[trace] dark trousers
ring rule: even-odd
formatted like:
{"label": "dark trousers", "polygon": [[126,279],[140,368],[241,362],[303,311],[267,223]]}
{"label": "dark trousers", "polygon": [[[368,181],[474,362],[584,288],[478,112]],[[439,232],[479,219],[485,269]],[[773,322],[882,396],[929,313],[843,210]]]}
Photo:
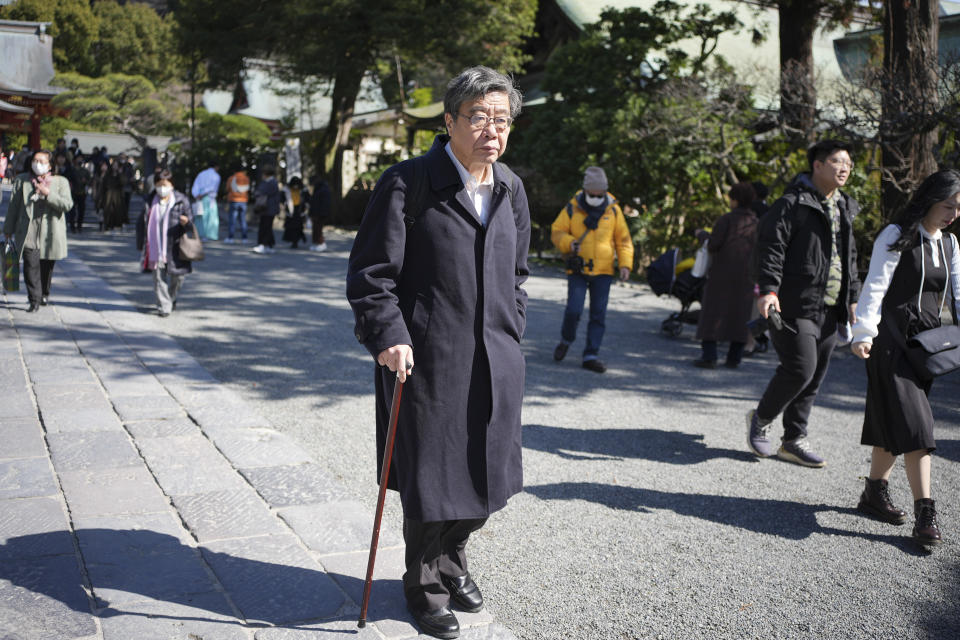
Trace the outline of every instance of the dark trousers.
{"label": "dark trousers", "polygon": [[449,605],[449,592],[442,582],[441,577],[457,578],[467,573],[467,563],[465,549],[469,536],[485,524],[487,518],[428,522],[423,522],[404,518],[403,531],[406,548],[405,557],[406,571],[403,577],[404,594],[410,607],[419,610],[434,610]]}
{"label": "dark trousers", "polygon": [[28,299],[31,304],[39,304],[42,298],[49,297],[55,260],[40,259],[40,250],[23,248],[23,273],[28,295]]}
{"label": "dark trousers", "polygon": [[323,226],[322,218],[314,216],[311,216],[312,224],[312,244],[317,245],[324,243]]}
{"label": "dark trousers", "polygon": [[258,236],[258,244],[268,247],[273,247],[275,244],[275,239],[273,229],[273,216],[267,215],[259,215]]}
{"label": "dark trousers", "polygon": [[812,406],[820,386],[827,372],[830,359],[837,342],[838,313],[836,308],[829,308],[816,320],[807,319],[785,320],[789,325],[797,327],[798,333],[794,334],[788,330],[772,331],[772,341],[780,362],[757,407],[757,415],[763,421],[770,421],[783,412],[784,441],[807,436],[807,423]]}
{"label": "dark trousers", "polygon": [[568,274],[568,297],[561,329],[561,335],[563,342],[570,344],[574,342],[579,321],[584,308],[585,298],[588,289],[590,294],[590,305],[586,344],[583,354],[583,360],[596,359],[605,333],[605,317],[613,275],[586,276],[581,274]]}
{"label": "dark trousers", "polygon": [[[744,342],[739,342],[731,341],[726,356],[726,362],[733,364],[737,364],[741,362],[745,344]],[[701,342],[703,360],[708,361],[716,361],[718,358],[718,345],[717,341],[707,340]]]}
{"label": "dark trousers", "polygon": [[68,213],[68,221],[70,230],[76,232],[82,230],[83,223],[85,215],[86,203],[86,193],[80,194],[73,194],[74,207]]}

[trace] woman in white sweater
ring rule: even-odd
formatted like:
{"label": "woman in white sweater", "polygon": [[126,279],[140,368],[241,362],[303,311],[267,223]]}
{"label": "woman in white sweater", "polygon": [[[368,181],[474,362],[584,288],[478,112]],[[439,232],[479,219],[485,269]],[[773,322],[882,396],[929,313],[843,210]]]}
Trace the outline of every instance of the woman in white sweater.
{"label": "woman in white sweater", "polygon": [[860,511],[893,524],[904,524],[908,515],[893,505],[888,492],[887,482],[898,454],[904,455],[907,478],[914,497],[914,540],[926,547],[940,543],[941,535],[937,522],[935,504],[930,495],[931,452],[935,449],[932,413],[928,398],[932,382],[921,380],[911,366],[900,345],[908,338],[922,331],[940,326],[942,312],[948,308],[956,321],[958,307],[952,292],[960,291],[960,249],[954,236],[941,232],[960,215],[960,174],[954,171],[940,171],[925,179],[894,223],[884,228],[875,240],[868,276],[860,296],[851,348],[854,354],[866,361],[868,380],[865,415],[861,443],[872,447],[871,468],[858,507]]}

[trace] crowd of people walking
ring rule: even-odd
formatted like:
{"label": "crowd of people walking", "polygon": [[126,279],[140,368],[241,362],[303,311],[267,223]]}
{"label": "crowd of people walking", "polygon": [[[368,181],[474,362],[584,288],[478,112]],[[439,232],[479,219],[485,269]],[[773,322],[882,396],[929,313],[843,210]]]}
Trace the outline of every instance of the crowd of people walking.
{"label": "crowd of people walking", "polygon": [[[10,205],[4,225],[4,251],[15,251],[18,264],[22,258],[30,313],[48,303],[55,261],[66,257],[69,233],[80,234],[85,228],[88,198],[94,206],[100,231],[111,232],[135,227],[143,271],[153,273],[158,315],[165,317],[174,311],[186,275],[193,271],[193,262],[201,258],[183,249],[184,243],[220,240],[220,198],[225,198],[227,228],[223,243],[247,242],[247,214],[252,214],[258,221],[257,244],[252,250],[259,255],[273,253],[276,242],[274,226],[277,217],[286,212],[282,239],[295,249],[307,244],[312,252],[327,251],[322,228],[330,213],[330,188],[321,176],[314,179],[312,192],[306,188],[300,176],[294,176],[284,185],[278,183],[273,165],[259,167],[259,180],[254,184],[245,169],[237,164],[225,182],[221,180],[218,162],[211,162],[190,181],[189,195],[173,188],[174,179],[165,158],[145,176],[126,152],[111,156],[105,148],[95,148],[89,153],[82,152],[76,138],[68,148],[64,139],[59,139],[54,150],[32,151],[25,147],[11,157],[0,151],[0,177],[13,183]],[[140,210],[130,214],[134,193],[140,194],[144,204]],[[305,231],[311,227],[312,244],[308,242]]]}
{"label": "crowd of people walking", "polygon": [[[399,383],[410,389],[399,419],[418,427],[404,430],[390,487],[400,490],[407,550],[403,584],[408,606],[421,629],[437,637],[456,637],[460,626],[449,606],[477,612],[484,600],[467,569],[466,542],[521,487],[520,411],[524,384],[524,359],[519,347],[526,325],[530,218],[522,180],[500,162],[521,97],[509,77],[475,66],[451,81],[444,103],[445,129],[426,155],[389,168],[375,188],[351,251],[346,293],[356,316],[355,334],[378,366],[375,381],[379,455],[384,453],[388,401]],[[717,367],[720,343],[727,343],[724,366],[737,369],[752,337],[749,327],[758,316],[766,321],[779,364],[746,420],[746,447],[759,458],[775,457],[811,469],[828,464],[808,437],[809,416],[837,346],[846,345],[865,362],[867,390],[860,443],[870,448],[870,465],[857,509],[894,526],[908,522],[908,513],[894,505],[887,487],[897,458],[902,455],[914,501],[912,538],[927,549],[942,541],[931,485],[934,421],[928,397],[936,374],[917,364],[914,339],[957,322],[960,312],[960,245],[946,230],[960,215],[960,173],[946,169],[926,177],[897,217],[876,236],[866,279],[861,284],[853,226],[860,204],[843,190],[853,169],[850,146],[827,139],[808,148],[808,166],[768,208],[762,184],[739,181],[728,190],[729,210],[697,235],[709,254],[697,333],[702,354],[692,364],[705,370]],[[189,243],[220,240],[220,194],[226,198],[226,244],[248,241],[247,215],[257,220],[256,255],[275,254],[277,217],[286,209],[282,241],[324,252],[322,226],[330,211],[330,187],[319,177],[308,187],[298,175],[281,184],[274,165],[260,166],[256,182],[238,165],[224,182],[213,161],[191,181],[190,196],[175,189],[172,172],[161,166],[143,181],[144,207],[135,218],[142,270],[152,274],[159,316],[170,316],[198,255]],[[91,195],[107,231],[129,224],[131,196],[138,183],[136,168],[124,153],[109,159],[101,148],[86,156],[75,146],[35,152],[14,181],[2,239],[22,263],[30,313],[49,303],[54,264],[67,255],[67,230],[81,232],[87,195]],[[581,367],[601,375],[608,369],[599,357],[612,281],[632,273],[634,249],[627,222],[602,167],[588,166],[579,189],[552,221],[551,239],[566,261],[567,298],[553,359],[561,363],[574,343],[588,293],[591,300]],[[770,438],[778,416],[784,429],[778,446]],[[446,184],[460,185],[462,197],[444,196]],[[435,265],[454,263],[460,268],[437,271]]]}

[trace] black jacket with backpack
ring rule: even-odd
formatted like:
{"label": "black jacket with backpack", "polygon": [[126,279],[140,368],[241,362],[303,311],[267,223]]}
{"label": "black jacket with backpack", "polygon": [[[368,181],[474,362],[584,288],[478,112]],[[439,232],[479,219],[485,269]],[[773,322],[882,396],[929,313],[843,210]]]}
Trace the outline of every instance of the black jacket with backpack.
{"label": "black jacket with backpack", "polygon": [[[760,221],[757,248],[757,279],[760,294],[777,293],[783,317],[800,318],[816,319],[824,309],[824,299],[832,252],[828,214],[821,203],[821,195],[813,185],[808,174],[801,174],[791,184],[784,195],[774,203]],[[861,287],[857,265],[857,255],[853,232],[853,219],[859,211],[859,204],[851,197],[841,192],[838,204],[840,215],[839,249],[843,271],[842,283],[838,303],[839,319],[842,324],[849,320],[849,305],[857,301]]]}

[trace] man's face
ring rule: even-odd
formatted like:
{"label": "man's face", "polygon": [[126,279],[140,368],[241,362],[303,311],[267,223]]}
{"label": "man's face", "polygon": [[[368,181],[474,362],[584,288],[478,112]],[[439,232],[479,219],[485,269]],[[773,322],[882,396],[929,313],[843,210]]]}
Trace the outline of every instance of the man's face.
{"label": "man's face", "polygon": [[831,190],[841,187],[845,184],[848,179],[853,167],[853,163],[847,151],[842,149],[834,152],[823,161],[815,160],[813,166],[813,176],[815,181]]}
{"label": "man's face", "polygon": [[488,120],[486,124],[480,128],[475,128],[471,123],[471,117],[478,115],[490,118],[510,118],[510,107],[508,95],[504,92],[491,92],[479,99],[462,104],[455,119],[452,114],[445,114],[445,121],[450,137],[451,148],[454,154],[468,170],[479,168],[482,165],[489,165],[496,161],[506,150],[510,129],[509,125],[502,130],[498,130],[492,121]]}

